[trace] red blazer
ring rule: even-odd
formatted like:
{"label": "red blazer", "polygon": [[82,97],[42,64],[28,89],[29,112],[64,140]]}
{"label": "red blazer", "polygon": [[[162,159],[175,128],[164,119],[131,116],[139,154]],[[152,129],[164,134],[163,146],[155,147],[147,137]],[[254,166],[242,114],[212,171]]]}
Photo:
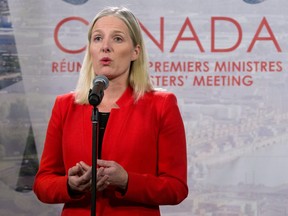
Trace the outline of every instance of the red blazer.
{"label": "red blazer", "polygon": [[[98,216],[160,216],[159,205],[174,205],[179,203],[188,196],[187,174],[186,141],[184,127],[175,96],[171,93],[154,91],[147,94],[135,104],[133,100],[132,88],[128,88],[117,102],[119,108],[111,110],[103,140],[102,153],[102,160],[114,160],[124,167],[128,173],[129,178],[126,194],[122,195],[111,187],[102,192],[97,193],[96,210]],[[92,124],[91,120],[92,106],[88,105],[79,105],[74,103],[74,93],[58,96],[55,102],[49,123],[44,148],[38,173],[36,175],[33,189],[40,201],[47,203],[65,203],[62,213],[63,216],[73,215],[78,216],[90,215],[91,194],[87,194],[76,199],[69,196],[67,189],[67,170],[81,160],[92,165]]]}

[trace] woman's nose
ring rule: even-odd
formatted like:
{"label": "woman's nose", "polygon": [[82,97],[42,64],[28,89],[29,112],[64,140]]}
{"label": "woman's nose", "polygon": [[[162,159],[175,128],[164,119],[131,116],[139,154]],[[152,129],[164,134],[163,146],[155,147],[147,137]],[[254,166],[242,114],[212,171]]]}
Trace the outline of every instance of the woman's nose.
{"label": "woman's nose", "polygon": [[111,52],[112,49],[111,48],[110,44],[108,40],[103,40],[103,42],[102,46],[101,51],[107,53],[107,52]]}
{"label": "woman's nose", "polygon": [[110,48],[106,46],[107,47],[103,47],[101,50],[102,52],[107,53],[111,52],[111,49]]}

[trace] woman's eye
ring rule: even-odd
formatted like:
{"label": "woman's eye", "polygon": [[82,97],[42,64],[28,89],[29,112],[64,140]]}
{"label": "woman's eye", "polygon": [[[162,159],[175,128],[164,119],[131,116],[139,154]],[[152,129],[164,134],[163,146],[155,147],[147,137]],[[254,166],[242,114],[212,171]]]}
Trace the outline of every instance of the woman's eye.
{"label": "woman's eye", "polygon": [[116,36],[115,38],[114,36],[114,41],[118,42],[122,42],[123,41],[122,37],[118,36]]}
{"label": "woman's eye", "polygon": [[95,36],[94,39],[94,41],[101,41],[101,36]]}

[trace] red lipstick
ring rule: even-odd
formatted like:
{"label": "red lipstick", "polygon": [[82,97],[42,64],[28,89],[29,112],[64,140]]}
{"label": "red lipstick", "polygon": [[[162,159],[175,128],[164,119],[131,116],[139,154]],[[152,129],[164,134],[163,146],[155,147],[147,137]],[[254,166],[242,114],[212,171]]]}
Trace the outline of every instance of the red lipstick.
{"label": "red lipstick", "polygon": [[112,60],[108,57],[104,57],[100,59],[101,64],[105,65],[109,65],[110,64]]}

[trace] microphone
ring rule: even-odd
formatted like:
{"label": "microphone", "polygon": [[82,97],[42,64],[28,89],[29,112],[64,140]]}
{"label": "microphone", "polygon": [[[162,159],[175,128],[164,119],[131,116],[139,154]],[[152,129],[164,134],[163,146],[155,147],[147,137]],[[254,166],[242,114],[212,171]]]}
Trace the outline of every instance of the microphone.
{"label": "microphone", "polygon": [[94,88],[90,89],[88,97],[89,103],[94,106],[98,106],[101,102],[103,98],[104,94],[104,90],[107,89],[108,85],[109,85],[109,81],[107,77],[103,75],[99,75],[95,77],[93,81],[93,87]]}

